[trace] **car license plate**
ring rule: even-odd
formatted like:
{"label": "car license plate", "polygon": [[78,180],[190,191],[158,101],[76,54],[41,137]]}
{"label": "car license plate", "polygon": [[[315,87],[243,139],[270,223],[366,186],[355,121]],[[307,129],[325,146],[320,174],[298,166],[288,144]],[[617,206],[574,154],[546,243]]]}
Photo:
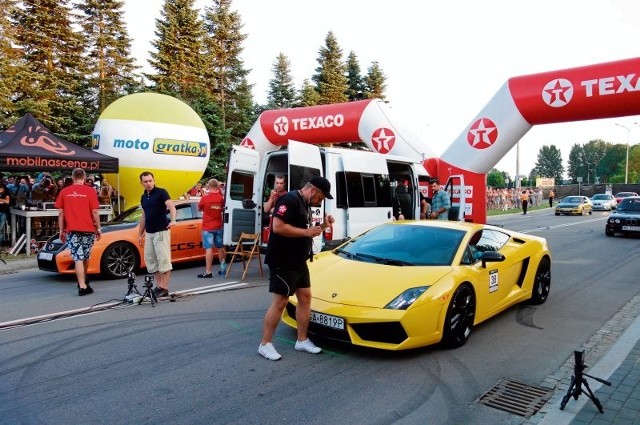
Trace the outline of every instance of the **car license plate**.
{"label": "car license plate", "polygon": [[41,252],[38,254],[38,258],[44,260],[48,261],[52,260],[54,254],[50,253]]}
{"label": "car license plate", "polygon": [[345,328],[345,322],[343,318],[338,317],[311,311],[311,322],[328,327],[335,329],[344,330]]}
{"label": "car license plate", "polygon": [[622,226],[622,230],[625,231],[640,231],[640,226]]}

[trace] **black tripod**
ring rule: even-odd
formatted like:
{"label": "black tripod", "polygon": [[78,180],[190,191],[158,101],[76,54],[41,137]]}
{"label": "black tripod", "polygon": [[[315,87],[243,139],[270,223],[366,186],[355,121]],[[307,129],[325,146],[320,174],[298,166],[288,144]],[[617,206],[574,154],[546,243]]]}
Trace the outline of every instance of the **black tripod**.
{"label": "black tripod", "polygon": [[[594,379],[599,382],[608,386],[611,386],[611,382],[584,373],[585,366],[584,361],[584,350],[576,350],[574,353],[575,362],[574,367],[574,374],[571,379],[570,385],[568,390],[561,402],[560,409],[563,410],[572,395],[575,400],[577,400],[580,394],[584,393],[596,406],[600,413],[604,413],[603,407],[599,400],[594,394],[583,376],[584,376]],[[582,388],[583,383],[586,389],[586,393]]]}
{"label": "black tripod", "polygon": [[158,301],[152,289],[153,289],[154,276],[150,275],[146,275],[148,276],[145,276],[145,280],[144,287],[146,288],[145,291],[140,299],[139,298],[138,305],[139,305],[144,301],[145,297],[148,297],[151,303],[152,307],[154,307],[154,304]]}
{"label": "black tripod", "polygon": [[136,294],[142,296],[138,290],[137,286],[135,283],[136,277],[135,273],[129,271],[128,276],[128,290],[125,296],[125,301],[130,294]]}

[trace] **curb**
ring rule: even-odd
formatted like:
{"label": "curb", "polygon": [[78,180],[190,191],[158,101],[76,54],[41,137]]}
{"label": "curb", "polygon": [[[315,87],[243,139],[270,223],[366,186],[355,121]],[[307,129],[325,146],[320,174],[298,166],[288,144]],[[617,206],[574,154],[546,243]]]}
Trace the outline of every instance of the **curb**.
{"label": "curb", "polygon": [[0,273],[21,270],[33,268],[37,268],[37,259],[35,254],[31,258],[19,259],[14,259],[16,260],[11,259],[7,260],[5,256],[6,265],[0,262]]}

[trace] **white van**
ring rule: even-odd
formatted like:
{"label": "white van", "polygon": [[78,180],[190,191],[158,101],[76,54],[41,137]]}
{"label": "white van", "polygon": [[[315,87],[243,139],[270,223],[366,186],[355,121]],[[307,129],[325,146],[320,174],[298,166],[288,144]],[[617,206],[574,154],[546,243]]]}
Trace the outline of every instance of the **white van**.
{"label": "white van", "polygon": [[354,236],[376,225],[393,220],[395,187],[402,183],[407,186],[410,197],[410,211],[402,211],[406,219],[419,219],[420,207],[420,197],[419,190],[428,187],[429,176],[422,163],[408,158],[360,150],[317,146],[289,140],[288,146],[261,155],[256,150],[241,146],[233,146],[230,154],[225,195],[226,199],[224,222],[224,245],[231,245],[237,242],[241,232],[261,233],[261,246],[266,246],[269,228],[269,217],[263,213],[263,203],[268,199],[276,175],[285,175],[288,190],[300,189],[312,176],[323,176],[330,181],[333,200],[326,199],[321,206],[312,210],[313,223],[321,223],[325,214],[331,214],[336,221],[314,243],[314,252],[333,247]]}

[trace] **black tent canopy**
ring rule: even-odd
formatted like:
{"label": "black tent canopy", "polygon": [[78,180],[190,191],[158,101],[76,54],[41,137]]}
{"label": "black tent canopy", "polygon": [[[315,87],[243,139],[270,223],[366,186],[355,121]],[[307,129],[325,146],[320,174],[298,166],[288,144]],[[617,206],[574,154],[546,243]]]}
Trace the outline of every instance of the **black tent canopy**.
{"label": "black tent canopy", "polygon": [[118,159],[87,149],[58,137],[51,133],[46,127],[30,114],[28,112],[12,126],[0,134],[0,170],[5,171],[65,171],[70,172],[75,168],[83,168],[86,172],[118,173]]}

